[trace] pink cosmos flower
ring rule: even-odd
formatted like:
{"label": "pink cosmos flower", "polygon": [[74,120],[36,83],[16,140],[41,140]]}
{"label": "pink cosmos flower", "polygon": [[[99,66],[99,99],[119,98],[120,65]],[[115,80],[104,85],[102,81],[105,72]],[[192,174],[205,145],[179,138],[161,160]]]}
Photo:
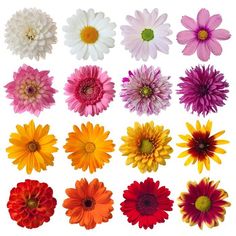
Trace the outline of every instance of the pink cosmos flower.
{"label": "pink cosmos flower", "polygon": [[53,95],[58,91],[51,87],[53,78],[48,76],[49,71],[40,71],[29,66],[24,65],[18,69],[18,71],[13,74],[14,80],[5,86],[7,94],[7,98],[9,98],[13,100],[11,104],[14,106],[14,111],[17,113],[21,113],[27,111],[37,116],[39,115],[44,108],[48,108],[55,103]]}
{"label": "pink cosmos flower", "polygon": [[231,36],[228,30],[222,29],[217,29],[220,24],[221,24],[222,20],[221,15],[217,14],[210,17],[209,11],[205,9],[201,9],[198,13],[197,17],[197,21],[187,16],[183,16],[181,22],[188,30],[182,31],[177,34],[177,41],[181,44],[186,44],[186,45],[183,51],[183,55],[193,55],[197,50],[197,54],[200,60],[207,61],[210,57],[210,53],[213,53],[215,55],[221,55],[222,51],[222,48],[218,40],[228,40]]}
{"label": "pink cosmos flower", "polygon": [[103,72],[101,68],[96,66],[85,66],[75,70],[75,71],[68,79],[67,83],[65,86],[65,94],[69,96],[66,101],[69,109],[79,113],[81,115],[86,115],[84,116],[93,115],[91,116],[97,115],[104,110],[106,110],[110,102],[113,100],[115,92],[114,88],[114,84],[111,79],[107,74],[107,72]]}

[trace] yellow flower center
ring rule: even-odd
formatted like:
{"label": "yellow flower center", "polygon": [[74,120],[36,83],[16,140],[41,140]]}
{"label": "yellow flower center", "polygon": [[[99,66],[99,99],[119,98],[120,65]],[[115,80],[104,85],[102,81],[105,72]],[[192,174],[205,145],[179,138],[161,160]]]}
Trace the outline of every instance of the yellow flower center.
{"label": "yellow flower center", "polygon": [[39,143],[35,141],[32,141],[28,143],[27,146],[29,151],[31,152],[35,152],[39,150]]}
{"label": "yellow flower center", "polygon": [[145,86],[140,89],[140,94],[144,97],[150,97],[152,94],[152,88],[149,87],[149,86]]}
{"label": "yellow flower center", "polygon": [[85,151],[88,153],[93,153],[95,151],[96,147],[94,143],[90,142],[89,142],[85,144]]}
{"label": "yellow flower center", "polygon": [[99,34],[96,28],[95,28],[91,26],[87,26],[85,27],[81,30],[80,35],[82,41],[87,44],[92,44],[96,42],[98,40]]}
{"label": "yellow flower center", "polygon": [[38,206],[38,201],[35,199],[28,199],[26,203],[27,207],[31,209],[37,208]]}
{"label": "yellow flower center", "polygon": [[153,145],[151,141],[147,139],[143,139],[140,146],[140,151],[145,154],[149,154],[151,153],[153,149]]}
{"label": "yellow flower center", "polygon": [[211,205],[211,199],[210,201],[209,197],[205,196],[200,196],[200,198],[199,196],[195,202],[195,205],[196,209],[202,212],[206,212],[210,209]]}
{"label": "yellow flower center", "polygon": [[35,31],[33,28],[29,27],[25,34],[25,35],[29,41],[34,41],[37,35],[36,29]]}
{"label": "yellow flower center", "polygon": [[198,39],[203,41],[207,39],[208,39],[208,32],[205,30],[200,30],[198,33]]}

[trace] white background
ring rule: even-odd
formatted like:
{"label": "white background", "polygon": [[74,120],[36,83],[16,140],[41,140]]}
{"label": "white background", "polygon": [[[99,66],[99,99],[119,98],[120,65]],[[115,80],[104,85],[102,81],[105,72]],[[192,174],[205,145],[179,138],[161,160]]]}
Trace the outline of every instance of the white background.
{"label": "white background", "polygon": [[[236,147],[235,104],[236,95],[235,60],[236,43],[234,37],[222,43],[224,53],[219,57],[212,56],[209,62],[217,69],[223,72],[230,85],[229,99],[224,107],[219,109],[218,114],[212,114],[205,118],[200,117],[201,122],[206,122],[208,118],[213,120],[213,131],[227,130],[223,138],[230,140],[230,144],[226,145],[227,154],[221,156],[222,160],[222,166],[211,162],[211,171],[204,171],[201,175],[197,173],[197,166],[184,167],[184,160],[177,158],[178,153],[183,150],[175,146],[180,140],[177,134],[186,133],[185,121],[195,122],[198,117],[185,111],[178,101],[178,97],[175,92],[179,77],[184,75],[185,70],[193,66],[202,64],[196,56],[187,57],[182,55],[181,51],[183,47],[176,42],[176,35],[179,31],[184,29],[180,22],[181,17],[186,14],[195,18],[200,8],[204,7],[210,10],[211,14],[221,13],[224,21],[221,26],[231,31],[232,36],[236,35],[234,0],[173,0],[119,1],[97,0],[76,1],[70,0],[8,0],[0,2],[0,125],[0,235],[18,236],[55,235],[88,235],[92,236],[97,234],[110,235],[167,235],[172,234],[186,236],[212,235],[216,236],[225,233],[232,235],[236,232],[234,225],[236,221],[236,191],[235,182],[236,176],[235,167]],[[74,14],[77,8],[87,9],[92,7],[97,11],[102,11],[114,21],[117,25],[116,45],[104,60],[95,63],[105,69],[116,84],[116,96],[109,109],[98,116],[86,118],[68,110],[63,89],[68,76],[78,67],[89,64],[95,64],[92,60],[78,61],[70,52],[68,47],[64,45],[64,35],[62,28],[67,18]],[[173,86],[173,93],[170,107],[157,116],[139,116],[126,110],[123,103],[119,97],[121,78],[127,75],[127,71],[141,66],[144,62],[134,60],[120,43],[122,39],[119,26],[126,23],[125,18],[127,14],[133,15],[135,10],[146,8],[150,10],[156,7],[160,9],[160,13],[168,13],[168,20],[174,33],[170,37],[173,42],[171,46],[169,55],[158,54],[157,60],[150,60],[145,64],[161,67],[163,75],[170,75]],[[7,50],[4,40],[5,23],[16,11],[26,7],[37,7],[51,15],[58,27],[58,43],[54,46],[52,54],[47,56],[46,60],[32,61],[26,59],[22,60]],[[158,124],[162,124],[171,130],[173,153],[166,166],[161,166],[157,173],[141,174],[138,170],[125,165],[126,157],[122,157],[118,149],[121,144],[120,137],[126,134],[126,126],[132,126],[136,120],[143,122],[154,120]],[[185,191],[187,180],[200,180],[203,176],[208,176],[215,180],[221,180],[220,186],[229,192],[229,200],[233,204],[227,211],[225,222],[212,230],[205,227],[203,231],[182,222],[176,200],[181,191]],[[24,170],[18,171],[8,158],[5,149],[9,144],[8,140],[10,133],[15,131],[15,125],[27,123],[33,118],[37,124],[51,124],[51,131],[58,139],[59,152],[55,154],[55,165],[40,173],[34,173],[28,176]],[[134,180],[142,181],[149,176],[160,181],[162,185],[166,185],[171,191],[171,198],[175,200],[174,209],[169,215],[169,219],[163,224],[159,224],[152,230],[139,229],[137,225],[133,226],[127,222],[127,218],[120,211],[120,203],[123,199],[123,190]],[[85,177],[91,180],[96,177],[105,183],[108,189],[113,191],[114,206],[113,217],[108,223],[99,225],[93,230],[87,231],[78,225],[72,225],[68,223],[69,219],[65,214],[65,210],[62,206],[62,202],[66,198],[65,189],[69,187],[73,187],[76,180]],[[71,131],[73,124],[79,125],[88,121],[104,125],[106,129],[111,131],[111,137],[117,145],[110,163],[105,165],[103,169],[91,174],[78,170],[74,170],[63,149],[67,133]],[[55,95],[56,103],[51,109],[43,111],[38,118],[27,113],[21,114],[15,114],[9,100],[7,98],[3,86],[12,80],[12,74],[24,63],[42,70],[49,69],[54,77],[54,86],[59,92]],[[37,229],[29,230],[17,226],[15,222],[11,220],[6,207],[9,196],[10,189],[27,178],[46,182],[53,188],[55,196],[58,202],[55,213],[49,222]]]}

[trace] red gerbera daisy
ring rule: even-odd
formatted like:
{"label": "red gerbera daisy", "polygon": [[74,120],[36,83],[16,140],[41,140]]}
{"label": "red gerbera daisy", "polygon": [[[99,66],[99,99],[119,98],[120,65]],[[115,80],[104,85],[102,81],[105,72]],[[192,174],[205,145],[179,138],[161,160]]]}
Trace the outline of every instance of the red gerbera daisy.
{"label": "red gerbera daisy", "polygon": [[202,228],[204,223],[211,228],[219,225],[219,221],[224,221],[224,216],[226,212],[224,208],[230,206],[230,203],[224,200],[229,195],[222,189],[218,189],[219,182],[210,181],[209,178],[203,178],[198,184],[195,182],[188,182],[188,192],[183,192],[179,198],[179,206],[183,215],[183,220],[191,226],[198,224],[199,228],[203,229]]}
{"label": "red gerbera daisy", "polygon": [[56,206],[57,202],[55,198],[53,198],[53,190],[45,183],[41,183],[36,180],[25,180],[25,182],[18,183],[16,187],[11,190],[9,200],[7,204],[9,211],[10,216],[12,220],[16,221],[19,226],[29,228],[29,229],[36,228],[40,226],[45,222],[49,221],[51,216],[54,214],[54,210]]}
{"label": "red gerbera daisy", "polygon": [[160,187],[159,181],[154,182],[153,178],[148,178],[143,182],[139,183],[135,181],[128,187],[128,190],[125,190],[123,196],[126,200],[121,203],[121,210],[128,218],[128,222],[132,223],[132,225],[138,223],[140,228],[145,228],[143,229],[151,228],[151,230],[156,223],[164,223],[166,218],[168,220],[168,215],[166,211],[171,211],[172,209],[173,201],[168,198],[170,191],[164,186]]}

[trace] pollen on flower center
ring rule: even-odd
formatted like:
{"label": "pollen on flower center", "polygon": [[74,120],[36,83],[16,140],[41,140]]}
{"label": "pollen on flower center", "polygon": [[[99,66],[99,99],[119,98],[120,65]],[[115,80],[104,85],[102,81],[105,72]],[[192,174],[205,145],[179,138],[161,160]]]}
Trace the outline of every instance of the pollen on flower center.
{"label": "pollen on flower center", "polygon": [[95,203],[94,199],[90,198],[85,198],[87,199],[82,200],[82,205],[85,211],[86,210],[92,210],[94,208],[95,204]]}
{"label": "pollen on flower center", "polygon": [[31,198],[27,200],[26,204],[28,208],[33,209],[38,207],[38,201],[35,199]]}
{"label": "pollen on flower center", "polygon": [[29,151],[31,152],[35,152],[39,150],[39,143],[35,141],[32,141],[28,143],[27,146]]}
{"label": "pollen on flower center", "polygon": [[206,212],[210,209],[211,205],[211,199],[210,201],[209,197],[205,196],[200,196],[200,198],[199,196],[195,202],[195,205],[196,209],[202,212]]}
{"label": "pollen on flower center", "polygon": [[99,35],[99,33],[96,28],[95,28],[91,26],[87,26],[85,27],[81,30],[80,35],[82,41],[87,44],[91,44],[95,43],[98,39]]}
{"label": "pollen on flower center", "polygon": [[199,30],[197,35],[199,40],[203,41],[208,39],[209,34],[206,30],[202,29],[203,30]]}
{"label": "pollen on flower center", "polygon": [[152,94],[153,93],[152,88],[151,88],[148,86],[144,86],[144,87],[140,89],[140,94],[144,97],[150,97]]}
{"label": "pollen on flower center", "polygon": [[89,142],[85,144],[85,150],[87,153],[91,153],[95,151],[96,147],[94,143],[90,142]]}
{"label": "pollen on flower center", "polygon": [[152,151],[154,146],[153,146],[152,142],[148,139],[144,139],[141,141],[140,150],[141,152],[145,154],[150,154]]}
{"label": "pollen on flower center", "polygon": [[37,34],[36,30],[30,27],[29,27],[25,34],[25,35],[29,41],[34,41],[37,35]]}
{"label": "pollen on flower center", "polygon": [[147,29],[147,28],[143,30],[141,34],[142,39],[145,41],[151,41],[154,37],[154,31],[151,29]]}

